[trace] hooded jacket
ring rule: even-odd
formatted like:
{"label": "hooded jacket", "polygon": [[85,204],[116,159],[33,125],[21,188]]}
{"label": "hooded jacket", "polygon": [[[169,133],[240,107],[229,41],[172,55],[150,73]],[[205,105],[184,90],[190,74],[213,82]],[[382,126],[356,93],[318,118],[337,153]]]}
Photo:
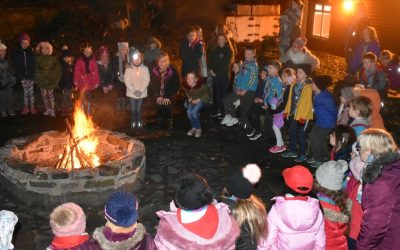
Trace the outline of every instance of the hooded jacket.
{"label": "hooded jacket", "polygon": [[317,199],[307,197],[307,201],[299,200],[285,200],[283,196],[274,197],[275,203],[268,214],[268,237],[266,242],[260,244],[259,249],[286,250],[310,250],[325,249],[325,242],[326,244],[324,225],[324,219]]}
{"label": "hooded jacket", "polygon": [[142,224],[138,223],[136,228],[134,232],[130,233],[122,234],[113,233],[110,229],[106,227],[102,227],[96,228],[93,234],[93,238],[96,240],[103,250],[156,250],[154,242],[150,235],[147,233],[145,228]]}
{"label": "hooded jacket", "polygon": [[292,110],[292,99],[295,86],[299,83],[292,84],[290,87],[290,90],[288,99],[284,112],[288,116],[294,113],[294,120],[298,120],[302,119],[307,120],[312,120],[313,118],[313,114],[312,91],[312,80],[308,78],[308,79],[305,80],[304,85],[301,91],[296,110]]}
{"label": "hooded jacket", "polygon": [[60,79],[61,79],[61,66],[58,59],[55,56],[51,55],[41,55],[37,57],[36,61],[35,80],[38,84],[39,87],[43,89],[53,89],[58,88]]}
{"label": "hooded jacket", "polygon": [[[148,67],[143,64],[137,67],[135,66],[128,66],[125,71],[124,80],[125,84],[127,88],[126,92],[126,96],[132,98],[137,99],[141,99],[147,97],[147,90],[149,85],[150,79],[150,75]],[[136,97],[135,92],[136,91],[140,91],[141,95]]]}
{"label": "hooded jacket", "polygon": [[315,116],[315,125],[322,128],[334,128],[336,124],[337,113],[337,109],[334,102],[332,94],[328,91],[324,90],[319,93],[314,95],[314,100],[313,104]]}
{"label": "hooded jacket", "polygon": [[215,234],[209,239],[204,238],[186,229],[178,220],[177,211],[169,211],[171,212],[161,211],[157,212],[157,214],[160,218],[160,220],[154,242],[159,250],[199,250],[203,249],[205,250],[212,249],[231,250],[235,249],[235,242],[240,230],[238,225],[234,218],[229,213],[229,209],[227,205],[222,203],[218,203],[216,204],[211,204],[217,209],[218,215],[218,225]]}
{"label": "hooded jacket", "polygon": [[357,249],[400,249],[400,239],[399,241],[400,230],[400,152],[390,152],[382,155],[371,163],[366,166],[362,177],[364,185],[362,199],[362,205],[364,212],[361,226],[361,230],[357,240]]}
{"label": "hooded jacket", "polygon": [[88,90],[90,91],[95,89],[100,83],[100,79],[99,75],[98,66],[96,61],[93,57],[89,62],[89,67],[90,73],[87,73],[86,70],[85,63],[82,58],[77,59],[74,70],[74,84],[76,85],[79,90]]}

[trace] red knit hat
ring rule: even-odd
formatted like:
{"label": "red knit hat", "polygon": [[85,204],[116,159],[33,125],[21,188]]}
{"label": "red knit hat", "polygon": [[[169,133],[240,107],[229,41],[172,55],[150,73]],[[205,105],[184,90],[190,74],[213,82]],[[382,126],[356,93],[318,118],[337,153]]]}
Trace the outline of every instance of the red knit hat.
{"label": "red knit hat", "polygon": [[309,170],[305,167],[300,165],[297,165],[290,168],[286,168],[282,173],[285,182],[287,186],[298,193],[302,194],[306,194],[310,192],[312,188],[313,184],[313,176]]}
{"label": "red knit hat", "polygon": [[31,40],[29,35],[25,32],[21,33],[18,40],[20,43],[24,40],[26,40],[30,43]]}

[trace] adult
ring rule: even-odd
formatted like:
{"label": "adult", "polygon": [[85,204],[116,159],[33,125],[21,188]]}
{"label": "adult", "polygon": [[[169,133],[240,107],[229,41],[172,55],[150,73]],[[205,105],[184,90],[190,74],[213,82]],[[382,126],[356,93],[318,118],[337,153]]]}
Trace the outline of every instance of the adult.
{"label": "adult", "polygon": [[117,54],[112,61],[112,64],[114,68],[114,72],[115,80],[114,79],[117,95],[116,106],[117,112],[121,112],[121,111],[125,110],[128,105],[128,100],[126,97],[126,86],[124,82],[124,77],[126,66],[128,63],[128,58],[129,46],[128,42],[118,42],[117,44],[118,48],[118,52]]}
{"label": "adult", "polygon": [[350,66],[353,55],[354,57],[354,52],[357,46],[361,40],[362,35],[362,31],[365,27],[369,25],[370,21],[366,14],[367,5],[362,1],[358,1],[355,5],[355,13],[351,23],[346,32],[342,42],[343,46],[344,46],[345,56],[347,64],[347,71],[350,72]]}
{"label": "adult", "polygon": [[178,91],[180,82],[178,74],[175,68],[171,65],[169,55],[166,53],[162,53],[157,61],[157,66],[151,70],[150,75],[150,87],[152,91],[152,94],[155,99],[156,104],[157,108],[157,120],[159,125],[162,126],[166,121],[169,128],[172,128],[173,123],[172,108],[172,99],[177,92]]}
{"label": "adult", "polygon": [[299,65],[303,64],[307,64],[311,65],[312,72],[318,70],[320,66],[320,62],[318,58],[309,51],[306,46],[307,40],[306,38],[302,37],[297,37],[293,43],[291,48],[284,54],[280,57],[280,61],[284,64],[284,67],[288,67],[295,68]]}
{"label": "adult", "polygon": [[363,172],[362,177],[363,182],[362,205],[364,212],[361,226],[361,230],[357,240],[357,249],[400,249],[400,240],[398,236],[400,232],[400,167],[400,155],[398,147],[390,133],[380,129],[368,129],[361,134],[358,139],[361,160],[367,164]]}

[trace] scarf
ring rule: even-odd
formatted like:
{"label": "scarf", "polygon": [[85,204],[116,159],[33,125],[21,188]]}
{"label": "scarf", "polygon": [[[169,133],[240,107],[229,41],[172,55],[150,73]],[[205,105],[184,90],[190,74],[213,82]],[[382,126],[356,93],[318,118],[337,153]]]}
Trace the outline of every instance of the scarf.
{"label": "scarf", "polygon": [[82,58],[83,62],[84,60],[85,66],[86,74],[90,74],[91,73],[90,68],[90,62],[93,57],[93,55],[92,55],[88,57],[87,57],[83,55]]}
{"label": "scarf", "polygon": [[85,233],[85,234],[78,235],[72,236],[67,236],[59,237],[55,236],[51,244],[51,247],[57,249],[66,249],[78,246],[84,243],[89,240],[89,235]]}
{"label": "scarf", "polygon": [[168,67],[165,71],[161,72],[160,71],[159,67],[157,67],[153,69],[153,72],[156,76],[161,77],[160,86],[160,96],[164,96],[165,92],[165,88],[167,80],[172,76],[173,72],[172,68],[170,67]]}

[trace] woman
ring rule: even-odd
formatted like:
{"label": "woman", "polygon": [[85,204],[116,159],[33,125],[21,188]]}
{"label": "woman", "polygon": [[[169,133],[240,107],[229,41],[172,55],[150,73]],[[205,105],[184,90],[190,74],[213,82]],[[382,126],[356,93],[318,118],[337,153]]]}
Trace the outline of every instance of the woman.
{"label": "woman", "polygon": [[175,68],[171,65],[168,53],[162,53],[157,61],[157,66],[150,73],[150,86],[153,94],[156,100],[157,108],[157,116],[158,124],[162,125],[166,119],[168,122],[168,127],[172,129],[172,105],[171,101],[173,97],[177,92],[179,88],[179,83],[180,83],[178,74]]}
{"label": "woman", "polygon": [[367,129],[358,137],[360,156],[362,161],[367,164],[363,172],[363,182],[362,205],[364,212],[361,226],[361,230],[357,240],[357,249],[400,249],[400,240],[398,236],[400,232],[400,155],[398,147],[389,133],[380,129]]}

